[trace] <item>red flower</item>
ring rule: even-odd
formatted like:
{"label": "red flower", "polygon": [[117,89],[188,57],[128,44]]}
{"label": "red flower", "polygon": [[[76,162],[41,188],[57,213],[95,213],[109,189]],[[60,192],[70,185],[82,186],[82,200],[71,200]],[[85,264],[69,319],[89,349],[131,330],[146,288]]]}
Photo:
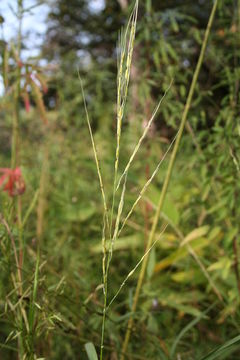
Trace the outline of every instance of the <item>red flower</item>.
{"label": "red flower", "polygon": [[4,168],[0,168],[0,173],[4,174],[0,177],[0,189],[3,185],[3,191],[8,192],[9,196],[14,196],[23,194],[25,190],[25,184],[22,175],[21,170],[18,166],[14,169]]}

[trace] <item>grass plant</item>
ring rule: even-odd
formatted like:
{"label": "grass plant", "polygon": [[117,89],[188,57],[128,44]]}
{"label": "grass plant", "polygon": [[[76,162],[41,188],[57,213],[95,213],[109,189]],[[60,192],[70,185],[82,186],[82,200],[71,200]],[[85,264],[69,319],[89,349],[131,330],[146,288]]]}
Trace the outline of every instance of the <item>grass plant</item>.
{"label": "grass plant", "polygon": [[[100,360],[103,360],[104,336],[106,313],[107,310],[113,302],[129,278],[141,263],[141,269],[131,311],[132,314],[129,319],[122,350],[121,360],[125,358],[124,354],[126,353],[133,325],[133,315],[136,310],[139,297],[144,278],[148,260],[149,253],[155,244],[154,239],[161,211],[163,206],[179,146],[193,97],[194,92],[206,49],[207,43],[217,6],[218,1],[215,1],[211,12],[202,45],[199,57],[190,88],[176,140],[173,146],[173,149],[157,208],[154,218],[145,253],[138,263],[129,273],[113,298],[108,305],[108,276],[110,263],[113,253],[114,245],[120,232],[119,227],[124,203],[124,199],[126,188],[127,175],[131,165],[158,111],[162,101],[170,88],[171,84],[165,94],[157,106],[134,150],[118,182],[117,179],[118,173],[120,150],[121,134],[122,124],[127,97],[135,35],[136,31],[138,5],[138,1],[136,1],[134,9],[131,15],[124,34],[123,38],[120,42],[120,55],[118,77],[117,106],[117,137],[116,154],[114,171],[113,194],[110,221],[110,244],[108,249],[106,245],[106,232],[105,221],[108,217],[107,205],[99,163],[97,156],[96,146],[94,141],[84,95],[83,90],[84,104],[86,112],[87,121],[90,133],[101,188],[104,207],[103,244],[103,281],[104,297],[103,318]],[[123,180],[123,184],[113,235],[112,232],[116,192],[119,188]],[[129,214],[123,222],[123,227],[131,215],[136,205],[155,174],[155,173],[145,185]],[[160,164],[155,171],[158,171]]]}

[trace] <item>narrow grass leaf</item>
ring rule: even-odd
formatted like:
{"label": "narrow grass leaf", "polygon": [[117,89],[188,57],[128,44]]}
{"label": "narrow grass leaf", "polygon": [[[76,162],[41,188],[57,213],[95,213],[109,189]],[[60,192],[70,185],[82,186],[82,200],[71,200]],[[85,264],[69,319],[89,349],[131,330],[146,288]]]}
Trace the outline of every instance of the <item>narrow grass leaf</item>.
{"label": "narrow grass leaf", "polygon": [[108,209],[107,204],[104,187],[102,176],[100,168],[100,163],[98,157],[97,151],[94,139],[91,125],[88,112],[85,95],[82,82],[79,71],[78,72],[78,77],[79,77],[82,94],[87,123],[90,135],[92,146],[94,154],[95,161],[98,175],[101,192],[105,215],[106,217],[107,223],[108,225]]}

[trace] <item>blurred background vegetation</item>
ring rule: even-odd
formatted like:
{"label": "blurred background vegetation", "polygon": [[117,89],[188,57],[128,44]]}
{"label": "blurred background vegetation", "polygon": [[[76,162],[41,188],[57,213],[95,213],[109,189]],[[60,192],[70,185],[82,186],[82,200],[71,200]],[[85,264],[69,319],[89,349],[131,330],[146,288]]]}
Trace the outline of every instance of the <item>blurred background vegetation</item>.
{"label": "blurred background vegetation", "polygon": [[[23,212],[27,210],[38,189],[39,193],[24,230],[25,254],[23,272],[25,280],[24,306],[27,308],[33,282],[38,240],[41,239],[39,286],[37,298],[38,312],[34,339],[36,358],[57,359],[88,359],[83,345],[90,340],[99,349],[103,298],[101,285],[102,281],[101,229],[102,215],[101,197],[85,115],[77,69],[81,74],[109,202],[112,189],[116,136],[116,95],[117,59],[116,46],[120,30],[126,23],[133,5],[130,0],[62,0],[34,2],[23,0],[22,24],[35,10],[37,15],[29,26],[38,31],[37,20],[43,5],[47,7],[47,17],[41,37],[39,49],[30,53],[35,46],[27,31],[21,38],[21,58],[17,52],[17,32],[10,37],[3,32],[9,16],[18,21],[15,11],[17,1],[11,0],[7,13],[3,7],[0,20],[2,32],[0,43],[1,79],[0,116],[0,168],[11,168],[12,121],[14,114],[14,90],[18,84],[20,88],[19,131],[21,142],[18,155],[26,186],[25,192],[21,197]],[[239,253],[240,201],[240,109],[239,104],[240,58],[240,0],[220,0],[200,75],[160,221],[171,223],[151,253],[127,357],[131,359],[198,359],[212,349],[239,334],[240,328],[239,298],[240,294]],[[203,0],[141,0],[140,4],[127,110],[124,120],[121,152],[120,171],[123,169],[156,105],[173,78],[173,83],[128,176],[124,213],[127,213],[143,185],[149,178],[177,132],[213,1]],[[168,155],[152,184],[147,191],[117,242],[110,272],[109,297],[113,296],[126,276],[143,254],[168,163]],[[13,251],[6,227],[1,221],[0,228],[1,276],[0,289],[0,357],[5,360],[16,358],[17,337],[21,327],[14,310],[19,300],[16,292],[12,291]],[[118,360],[138,275],[136,271],[114,303],[107,317],[105,345],[105,359]],[[8,220],[11,204],[7,192],[0,192],[0,211],[3,218]],[[231,353],[223,354],[221,359],[239,359],[240,351],[234,347]],[[10,229],[17,239],[17,219],[13,219]],[[183,241],[192,246],[180,246]],[[20,68],[21,80],[16,79]]]}

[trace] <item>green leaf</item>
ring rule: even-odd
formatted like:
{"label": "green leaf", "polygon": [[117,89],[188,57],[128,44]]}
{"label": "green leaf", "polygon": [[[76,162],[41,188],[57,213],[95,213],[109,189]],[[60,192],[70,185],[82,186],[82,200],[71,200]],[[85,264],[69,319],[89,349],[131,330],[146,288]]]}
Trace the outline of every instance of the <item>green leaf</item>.
{"label": "green leaf", "polygon": [[88,359],[91,360],[98,360],[98,358],[95,347],[93,343],[90,342],[85,344],[85,349],[87,353]]}
{"label": "green leaf", "polygon": [[153,248],[150,253],[149,260],[148,259],[147,274],[148,278],[150,279],[154,272],[154,270],[156,262],[156,255],[155,248]]}

